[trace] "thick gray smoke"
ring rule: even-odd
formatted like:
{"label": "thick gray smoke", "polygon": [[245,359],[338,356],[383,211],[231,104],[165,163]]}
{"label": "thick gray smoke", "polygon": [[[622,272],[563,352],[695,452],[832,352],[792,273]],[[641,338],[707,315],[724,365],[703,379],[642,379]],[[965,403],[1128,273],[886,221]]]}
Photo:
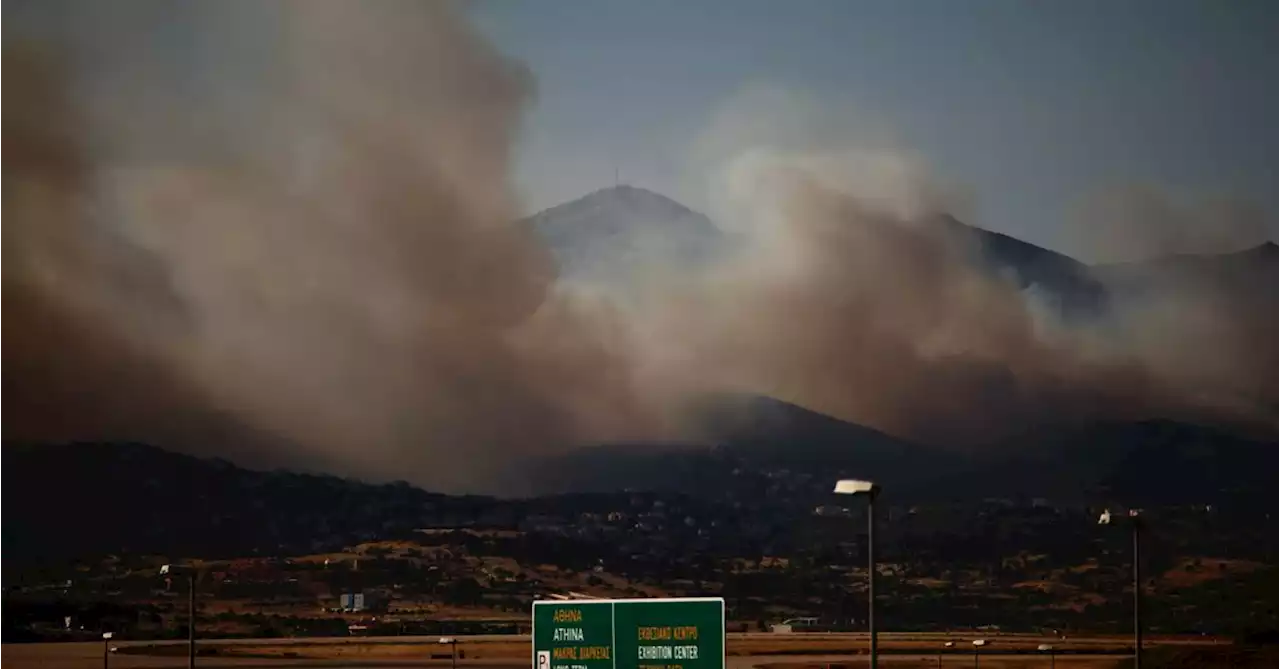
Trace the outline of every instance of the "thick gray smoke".
{"label": "thick gray smoke", "polygon": [[915,436],[979,439],[1047,419],[1142,415],[1195,404],[1130,343],[1043,322],[1021,292],[974,269],[970,247],[920,218],[956,206],[957,190],[932,183],[917,161],[889,145],[841,149],[821,132],[772,146],[714,130],[705,171],[715,176],[716,217],[742,233],[743,244],[729,259],[693,276],[657,271],[629,303],[557,286],[548,254],[518,219],[507,180],[513,133],[532,88],[528,74],[480,41],[445,3],[307,2],[77,5],[24,44],[6,28],[4,66],[11,103],[4,117],[4,290],[6,439],[143,439],[205,453],[458,490],[480,488],[512,458],[606,440],[680,438],[689,400],[726,391],[769,394],[844,418]]}
{"label": "thick gray smoke", "polygon": [[[1154,278],[1142,272],[1112,272],[1151,289],[1134,293],[1100,275],[1115,291],[1116,304],[1087,322],[1066,324],[1032,291],[1002,280],[982,258],[969,231],[939,220],[939,212],[969,212],[974,204],[963,189],[935,178],[920,157],[899,148],[890,134],[850,113],[833,114],[804,95],[777,88],[757,88],[732,101],[714,120],[695,154],[695,175],[710,175],[714,219],[738,233],[742,251],[678,292],[660,284],[641,319],[646,361],[667,360],[672,369],[690,371],[705,389],[767,394],[845,419],[941,444],[976,443],[1047,424],[1159,416],[1274,426],[1275,386],[1268,361],[1275,362],[1275,291],[1245,285],[1208,285],[1178,268]],[[1188,244],[1183,250],[1216,250],[1212,245],[1192,245],[1185,213],[1173,232],[1146,218],[1129,228],[1152,227],[1149,237],[1178,233]]]}
{"label": "thick gray smoke", "polygon": [[983,440],[1049,419],[1071,420],[1116,400],[1139,415],[1156,398],[1147,373],[1134,361],[1110,351],[1090,351],[1088,336],[1067,333],[1039,321],[1023,293],[977,269],[969,241],[928,220],[943,205],[938,190],[899,153],[858,149],[790,151],[765,147],[741,152],[723,171],[728,218],[749,231],[743,255],[721,266],[678,299],[663,294],[646,319],[651,328],[667,328],[642,339],[661,347],[677,347],[680,368],[696,368],[705,387],[764,393],[839,417],[905,435],[948,443]]}
{"label": "thick gray smoke", "polygon": [[[429,484],[468,487],[491,465],[522,448],[610,436],[612,415],[630,410],[609,393],[615,361],[566,306],[543,306],[553,271],[542,248],[522,229],[505,180],[513,130],[531,87],[526,73],[488,48],[442,3],[309,2],[189,5],[77,6],[59,41],[42,41],[26,63],[6,57],[17,113],[5,116],[6,312],[11,326],[5,351],[12,412],[7,437],[157,437],[155,427],[174,424],[158,438],[207,451],[228,437],[190,414],[190,407],[213,407],[253,432],[241,438],[295,444],[311,463],[380,478],[406,475]],[[272,47],[250,40],[248,54],[237,54],[233,39],[259,30]],[[531,354],[514,335],[519,326],[546,343]],[[600,428],[598,436],[579,424],[578,397],[593,403],[582,423]],[[193,45],[189,52],[167,41],[181,37]]]}
{"label": "thick gray smoke", "polygon": [[1248,248],[1276,235],[1275,219],[1262,206],[1229,195],[1178,202],[1159,189],[1148,185],[1130,185],[1112,188],[1087,199],[1075,212],[1073,223],[1068,230],[1081,255],[1099,262],[1115,263],[1145,260],[1180,254],[1230,253]]}

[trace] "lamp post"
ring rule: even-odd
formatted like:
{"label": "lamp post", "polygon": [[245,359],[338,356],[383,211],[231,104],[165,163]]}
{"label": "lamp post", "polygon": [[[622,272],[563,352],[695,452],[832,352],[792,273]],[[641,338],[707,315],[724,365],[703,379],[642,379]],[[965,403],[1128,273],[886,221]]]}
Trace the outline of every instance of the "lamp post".
{"label": "lamp post", "polygon": [[[196,635],[195,631],[196,623],[195,599],[196,573],[194,568],[188,567],[182,569],[186,572],[188,583],[188,669],[194,669],[196,654]],[[160,575],[169,575],[178,569],[177,565],[168,564],[161,566]]]}
{"label": "lamp post", "polygon": [[[1132,565],[1133,587],[1133,626],[1134,648],[1134,669],[1141,669],[1142,644],[1141,601],[1142,595],[1141,572],[1140,565],[1141,561],[1140,538],[1142,525],[1139,509],[1130,509],[1127,515],[1132,533]],[[1109,510],[1104,510],[1099,518],[1098,525],[1112,525],[1112,516]]]}
{"label": "lamp post", "polygon": [[451,646],[451,660],[453,669],[456,669],[457,665],[457,652],[456,648],[457,642],[457,637],[441,637],[438,642],[440,644],[446,644]]}
{"label": "lamp post", "polygon": [[875,579],[876,575],[874,542],[875,526],[874,501],[880,490],[879,486],[870,481],[850,479],[838,480],[833,490],[834,494],[853,495],[863,495],[867,496],[868,540],[868,629],[870,639],[869,656],[872,669],[878,667],[877,650],[877,634],[874,615],[875,603]]}
{"label": "lamp post", "polygon": [[5,610],[9,608],[9,586],[0,587],[0,649],[4,649],[4,634],[5,624],[9,622],[5,618]]}
{"label": "lamp post", "polygon": [[[938,649],[937,660],[939,669],[941,668],[942,664],[942,649]],[[943,648],[949,649],[954,647],[954,641],[948,641],[943,644]]]}
{"label": "lamp post", "polygon": [[1050,656],[1051,660],[1051,669],[1054,669],[1056,661],[1054,652],[1055,650],[1054,646],[1047,644],[1040,644],[1037,648],[1038,651],[1043,652],[1048,652]]}
{"label": "lamp post", "polygon": [[103,644],[103,669],[108,669],[109,662],[110,642],[113,636],[113,632],[102,632]]}
{"label": "lamp post", "polygon": [[974,665],[975,669],[978,669],[979,665],[979,649],[987,644],[986,639],[977,639],[972,642],[974,649]]}

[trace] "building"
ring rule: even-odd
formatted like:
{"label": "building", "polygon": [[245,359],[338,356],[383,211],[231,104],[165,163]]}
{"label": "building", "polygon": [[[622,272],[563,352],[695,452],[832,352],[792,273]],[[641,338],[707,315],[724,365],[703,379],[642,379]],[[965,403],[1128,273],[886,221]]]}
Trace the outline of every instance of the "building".
{"label": "building", "polygon": [[374,593],[358,592],[351,592],[340,595],[338,608],[343,612],[349,613],[353,612],[382,611],[386,610],[386,600]]}

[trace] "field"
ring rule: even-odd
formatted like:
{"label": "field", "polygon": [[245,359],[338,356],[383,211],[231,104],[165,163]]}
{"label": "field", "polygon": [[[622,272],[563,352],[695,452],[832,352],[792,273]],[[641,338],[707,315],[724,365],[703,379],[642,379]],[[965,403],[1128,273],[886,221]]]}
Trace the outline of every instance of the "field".
{"label": "field", "polygon": [[[449,651],[433,637],[388,637],[275,640],[212,640],[200,643],[199,666],[316,666],[339,667],[404,666],[450,666]],[[728,635],[728,669],[834,669],[866,664],[867,641],[865,634],[828,634],[778,635],[753,633]],[[1063,640],[1024,635],[992,636],[980,659],[980,666],[1007,667],[1047,667],[1050,659],[1035,650],[1040,643],[1054,644],[1056,665],[1076,669],[1100,669],[1127,666],[1126,638],[1096,637]],[[880,635],[881,661],[888,667],[937,667],[944,642],[953,641],[956,647],[941,655],[943,666],[973,666],[972,637],[939,633],[888,633]],[[1151,639],[1148,655],[1172,660],[1159,666],[1216,666],[1275,666],[1274,648],[1261,656],[1243,656],[1232,645],[1213,639],[1168,637]],[[3,658],[6,668],[43,667],[51,669],[76,669],[102,666],[104,647],[97,643],[4,645]],[[527,636],[490,636],[459,637],[460,667],[528,667],[530,649]],[[186,646],[182,643],[121,642],[110,658],[111,668],[185,667]],[[1191,664],[1179,662],[1184,655]]]}

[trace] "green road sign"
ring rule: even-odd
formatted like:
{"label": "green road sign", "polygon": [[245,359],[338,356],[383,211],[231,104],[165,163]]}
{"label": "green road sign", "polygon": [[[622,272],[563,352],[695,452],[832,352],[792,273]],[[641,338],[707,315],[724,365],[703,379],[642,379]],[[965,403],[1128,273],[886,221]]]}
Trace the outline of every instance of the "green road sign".
{"label": "green road sign", "polygon": [[533,608],[533,669],[725,669],[725,634],[724,601],[719,598],[677,598],[671,599],[580,600],[535,601]]}

